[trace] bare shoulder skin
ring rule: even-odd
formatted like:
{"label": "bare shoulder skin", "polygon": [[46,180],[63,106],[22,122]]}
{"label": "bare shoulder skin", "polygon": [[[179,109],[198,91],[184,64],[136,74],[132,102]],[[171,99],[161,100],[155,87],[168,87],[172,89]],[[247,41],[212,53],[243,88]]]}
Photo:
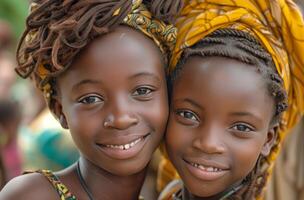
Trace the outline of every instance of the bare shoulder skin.
{"label": "bare shoulder skin", "polygon": [[28,174],[16,177],[7,183],[0,193],[0,199],[3,200],[41,200],[41,199],[48,200],[54,200],[59,199],[59,197],[55,190],[47,179],[47,178],[42,175],[38,173],[31,173],[33,174]]}

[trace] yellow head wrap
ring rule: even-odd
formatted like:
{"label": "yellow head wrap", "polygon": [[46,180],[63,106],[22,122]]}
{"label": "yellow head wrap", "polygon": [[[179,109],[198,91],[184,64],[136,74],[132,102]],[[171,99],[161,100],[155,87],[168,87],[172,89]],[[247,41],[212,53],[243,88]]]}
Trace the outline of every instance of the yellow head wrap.
{"label": "yellow head wrap", "polygon": [[[63,66],[54,65],[54,59],[56,62],[58,58],[52,58],[51,61],[43,61],[44,57],[34,57],[45,48],[42,43],[38,49],[32,50],[28,54],[26,47],[41,43],[36,37],[40,28],[39,26],[35,28],[31,28],[24,33],[19,44],[17,52],[17,59],[19,62],[19,67],[15,69],[19,75],[25,78],[31,74],[40,90],[42,90],[49,104],[52,98],[52,87],[49,82],[49,78],[65,70]],[[132,6],[131,10],[122,21],[121,23],[127,25],[140,31],[150,38],[151,38],[164,54],[169,54],[173,49],[176,39],[177,29],[172,25],[168,25],[161,21],[153,17],[141,0],[132,0]],[[31,3],[31,15],[39,9],[43,9],[43,6],[39,7],[36,3]],[[121,12],[125,12],[119,6],[110,17],[115,17],[121,14]],[[75,23],[68,18],[65,23],[68,27],[70,23]],[[27,23],[39,24],[39,18],[37,22],[29,22]],[[82,20],[82,18],[86,18],[86,16],[82,16],[78,21]],[[94,5],[98,6],[98,1]],[[77,6],[82,6],[80,1],[79,5]],[[96,17],[98,13],[91,18]],[[61,4],[69,4],[65,2]],[[54,51],[54,47],[50,50]],[[55,37],[60,37],[60,34]],[[50,65],[53,70],[50,70]]]}
{"label": "yellow head wrap", "polygon": [[[304,111],[304,58],[303,54],[304,50],[304,22],[300,11],[296,5],[290,0],[193,0],[188,0],[177,20],[176,26],[178,30],[177,42],[173,53],[170,65],[169,73],[174,69],[184,49],[193,45],[215,30],[225,28],[231,28],[246,31],[260,41],[266,50],[271,54],[277,70],[284,82],[284,86],[288,95],[288,111],[283,114],[282,123],[278,132],[279,136],[276,143],[267,159],[266,168],[270,174],[273,163],[278,153],[280,143],[287,133],[295,124]],[[158,176],[158,189],[160,189],[172,178],[176,177],[175,170],[168,160],[164,159],[161,164],[160,178]]]}

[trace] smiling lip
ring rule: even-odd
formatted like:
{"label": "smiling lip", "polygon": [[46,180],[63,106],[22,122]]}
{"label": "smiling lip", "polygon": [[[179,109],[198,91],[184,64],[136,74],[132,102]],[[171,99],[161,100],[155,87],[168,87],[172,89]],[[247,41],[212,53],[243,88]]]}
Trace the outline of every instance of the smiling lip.
{"label": "smiling lip", "polygon": [[200,162],[199,163],[186,160],[183,159],[183,160],[186,164],[187,169],[188,169],[191,174],[199,179],[206,181],[213,181],[225,175],[229,170],[229,168],[225,166],[223,166],[217,163],[209,162],[206,161]]}
{"label": "smiling lip", "polygon": [[151,133],[146,134],[146,135],[135,138],[130,141],[126,143],[120,144],[97,144],[101,151],[102,151],[108,156],[114,159],[128,159],[133,157],[137,155],[143,148],[147,141],[148,137],[150,134]]}

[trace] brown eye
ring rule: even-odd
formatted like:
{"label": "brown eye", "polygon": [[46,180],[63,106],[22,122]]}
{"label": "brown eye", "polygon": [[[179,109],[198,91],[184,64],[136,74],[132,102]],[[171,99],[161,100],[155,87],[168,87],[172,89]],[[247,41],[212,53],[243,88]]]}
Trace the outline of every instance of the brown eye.
{"label": "brown eye", "polygon": [[99,96],[94,95],[96,96],[91,95],[93,96],[86,96],[80,99],[78,102],[84,104],[92,104],[101,102],[104,100]]}
{"label": "brown eye", "polygon": [[244,124],[237,124],[233,126],[232,129],[237,131],[246,132],[250,132],[254,130],[250,127]]}
{"label": "brown eye", "polygon": [[181,111],[177,111],[177,114],[182,117],[189,120],[199,121],[195,114],[193,112],[184,110],[179,110]]}
{"label": "brown eye", "polygon": [[137,88],[133,94],[135,96],[143,96],[148,95],[154,91],[150,88],[146,87],[140,87],[138,88]]}

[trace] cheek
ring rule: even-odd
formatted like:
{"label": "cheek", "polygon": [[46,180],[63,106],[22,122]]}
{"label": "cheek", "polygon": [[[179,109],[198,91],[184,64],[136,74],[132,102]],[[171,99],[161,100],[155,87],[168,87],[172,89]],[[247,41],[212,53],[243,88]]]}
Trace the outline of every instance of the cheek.
{"label": "cheek", "polygon": [[[83,128],[82,126],[82,122],[85,117],[86,116],[83,116],[80,111],[74,108],[71,107],[64,112],[67,120],[68,125],[71,130],[71,131],[76,130]],[[89,121],[88,123],[90,123]]]}
{"label": "cheek", "polygon": [[100,116],[97,116],[97,113],[92,113],[84,112],[79,108],[76,107],[78,106],[71,106],[64,110],[69,128],[75,143],[84,142],[88,140],[83,138],[94,136],[100,129],[101,121]]}
{"label": "cheek", "polygon": [[167,126],[166,136],[165,140],[166,140],[167,151],[171,153],[170,154],[174,155],[175,154],[179,154],[185,151],[191,144],[191,139],[189,130],[184,126],[180,125],[176,120],[175,121],[174,114],[171,114],[169,118],[168,127]]}
{"label": "cheek", "polygon": [[156,96],[155,100],[147,103],[142,104],[140,112],[144,113],[143,116],[145,119],[146,123],[149,123],[154,129],[154,130],[162,135],[164,134],[168,118],[169,113],[168,108],[168,101],[166,95],[161,95],[157,97]]}
{"label": "cheek", "polygon": [[254,168],[258,158],[261,152],[262,146],[262,142],[263,141],[260,140],[256,141],[252,141],[240,143],[240,145],[234,145],[232,150],[230,151],[234,153],[233,154],[232,159],[233,159],[234,167],[235,168],[245,176]]}

